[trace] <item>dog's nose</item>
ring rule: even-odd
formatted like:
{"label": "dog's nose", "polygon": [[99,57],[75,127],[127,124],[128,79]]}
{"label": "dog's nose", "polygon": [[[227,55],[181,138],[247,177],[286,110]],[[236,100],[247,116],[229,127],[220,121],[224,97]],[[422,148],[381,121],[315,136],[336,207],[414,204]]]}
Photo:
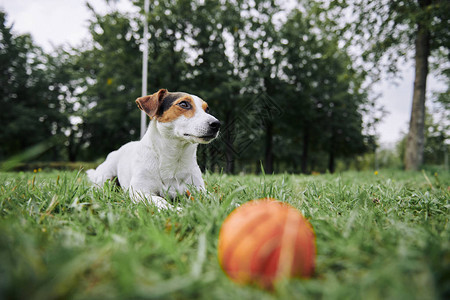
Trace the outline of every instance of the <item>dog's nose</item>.
{"label": "dog's nose", "polygon": [[214,121],[209,123],[210,128],[217,131],[220,129],[221,123],[220,121],[216,120]]}

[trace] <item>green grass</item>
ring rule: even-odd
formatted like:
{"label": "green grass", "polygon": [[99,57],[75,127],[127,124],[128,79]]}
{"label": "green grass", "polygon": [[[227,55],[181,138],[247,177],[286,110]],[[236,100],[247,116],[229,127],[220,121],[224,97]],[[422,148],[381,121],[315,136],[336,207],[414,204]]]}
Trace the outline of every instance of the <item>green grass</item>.
{"label": "green grass", "polygon": [[[208,195],[194,194],[195,200],[179,199],[184,209],[181,213],[169,211],[157,212],[153,207],[140,204],[132,204],[127,193],[107,185],[101,190],[90,188],[83,173],[72,172],[0,173],[0,299],[49,299],[62,298],[85,299],[163,298],[176,299],[447,299],[450,295],[450,233],[449,224],[450,174],[414,173],[382,170],[376,175],[370,172],[312,176],[287,175],[265,176],[233,176],[210,174],[205,175]],[[268,196],[289,203],[300,210],[310,221],[315,230],[317,238],[317,262],[316,274],[312,279],[281,282],[273,292],[262,291],[255,287],[234,285],[222,272],[217,261],[217,237],[223,220],[237,205],[253,199]]]}

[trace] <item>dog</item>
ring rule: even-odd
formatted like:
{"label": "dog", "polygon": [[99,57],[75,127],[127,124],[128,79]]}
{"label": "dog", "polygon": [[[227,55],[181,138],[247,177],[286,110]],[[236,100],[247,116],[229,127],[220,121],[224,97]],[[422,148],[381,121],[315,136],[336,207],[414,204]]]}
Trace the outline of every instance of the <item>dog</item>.
{"label": "dog", "polygon": [[162,89],[151,95],[137,98],[136,102],[140,110],[144,111],[151,119],[147,131],[140,141],[129,142],[107,156],[106,160],[95,169],[91,169],[86,172],[90,181],[97,186],[101,186],[108,180],[117,179],[119,184],[123,189],[128,190],[133,201],[147,200],[159,209],[170,209],[174,207],[162,197],[176,198],[178,195],[189,194],[189,189],[205,190],[205,186],[200,169],[197,163],[196,154],[198,144],[208,144],[218,136],[220,129],[221,122],[209,113],[208,104],[197,96],[182,92],[170,92],[166,89]]}

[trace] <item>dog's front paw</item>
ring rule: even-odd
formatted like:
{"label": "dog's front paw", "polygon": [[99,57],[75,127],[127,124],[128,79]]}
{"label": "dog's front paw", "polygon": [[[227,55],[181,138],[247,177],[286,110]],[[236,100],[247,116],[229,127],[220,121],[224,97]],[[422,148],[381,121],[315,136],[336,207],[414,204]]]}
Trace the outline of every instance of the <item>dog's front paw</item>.
{"label": "dog's front paw", "polygon": [[150,196],[148,199],[148,201],[152,204],[156,206],[159,211],[162,210],[175,210],[179,212],[183,211],[181,210],[183,209],[179,207],[175,207],[169,203],[163,198],[158,196]]}

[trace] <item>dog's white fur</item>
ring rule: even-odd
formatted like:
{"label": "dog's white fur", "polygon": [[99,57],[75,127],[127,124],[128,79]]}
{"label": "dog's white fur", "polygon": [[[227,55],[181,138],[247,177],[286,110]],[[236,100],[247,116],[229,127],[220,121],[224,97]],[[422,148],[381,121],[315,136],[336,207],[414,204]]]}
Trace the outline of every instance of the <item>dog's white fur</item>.
{"label": "dog's white fur", "polygon": [[108,180],[117,177],[121,187],[129,191],[133,201],[147,200],[161,209],[173,208],[162,196],[175,197],[182,194],[193,188],[203,190],[205,186],[200,169],[196,160],[197,147],[199,143],[208,143],[218,135],[218,131],[212,139],[201,138],[207,134],[211,123],[219,123],[217,119],[202,109],[203,100],[194,95],[189,95],[195,106],[195,114],[189,118],[183,115],[169,122],[159,122],[156,117],[152,118],[145,134],[141,140],[127,143],[117,150],[110,153],[104,162],[95,169],[87,170],[87,176],[94,184],[101,186]]}

